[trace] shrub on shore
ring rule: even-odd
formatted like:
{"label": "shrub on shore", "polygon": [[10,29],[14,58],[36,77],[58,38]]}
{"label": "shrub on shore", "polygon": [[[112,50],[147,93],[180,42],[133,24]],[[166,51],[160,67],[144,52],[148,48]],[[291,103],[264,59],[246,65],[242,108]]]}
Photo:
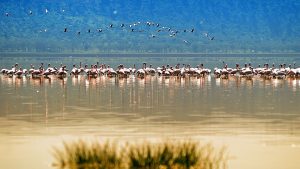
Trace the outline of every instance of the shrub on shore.
{"label": "shrub on shore", "polygon": [[122,161],[121,156],[118,152],[115,144],[111,144],[108,142],[102,143],[94,141],[91,145],[81,140],[75,142],[69,143],[64,143],[64,150],[55,149],[55,157],[56,161],[54,164],[57,168],[64,169],[109,169],[122,168]]}
{"label": "shrub on shore", "polygon": [[54,164],[57,168],[64,169],[223,169],[227,168],[227,159],[226,150],[223,148],[218,150],[209,144],[200,145],[198,142],[190,141],[167,141],[156,143],[150,143],[148,142],[140,144],[135,144],[123,146],[117,147],[116,144],[110,144],[109,142],[101,143],[96,141],[91,144],[80,140],[69,144],[64,143],[64,150],[55,149],[55,158],[56,160]]}

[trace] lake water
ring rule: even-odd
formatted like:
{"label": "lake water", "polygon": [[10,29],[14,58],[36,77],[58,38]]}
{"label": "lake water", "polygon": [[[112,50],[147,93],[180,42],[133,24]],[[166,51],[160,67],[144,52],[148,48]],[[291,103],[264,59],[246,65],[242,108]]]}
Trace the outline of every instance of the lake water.
{"label": "lake water", "polygon": [[[229,169],[238,169],[268,168],[277,169],[295,169],[300,168],[300,79],[277,79],[265,80],[261,78],[256,78],[249,80],[232,77],[228,79],[216,79],[213,75],[202,78],[191,77],[187,78],[148,76],[142,80],[131,75],[128,79],[101,77],[94,79],[89,79],[83,76],[60,79],[53,77],[49,79],[11,78],[0,75],[0,168],[29,168],[34,169],[51,168],[53,147],[61,145],[63,140],[69,140],[81,138],[93,139],[95,138],[134,142],[140,140],[168,138],[180,139],[187,138],[197,139],[204,142],[210,142],[217,146],[226,145],[230,154]],[[121,63],[128,67],[136,64],[139,68],[144,61],[155,67],[168,64],[186,63],[194,66],[201,63],[212,69],[216,66],[221,67],[224,60],[231,67],[237,63],[251,63],[255,66],[266,63],[300,63],[300,55],[164,55],[38,55],[15,55],[3,54],[0,58],[0,68],[9,67],[17,62],[24,67],[28,68],[31,63],[38,65],[42,62],[58,66],[62,62],[70,67],[74,63],[92,64],[97,62],[109,64],[114,67]]]}

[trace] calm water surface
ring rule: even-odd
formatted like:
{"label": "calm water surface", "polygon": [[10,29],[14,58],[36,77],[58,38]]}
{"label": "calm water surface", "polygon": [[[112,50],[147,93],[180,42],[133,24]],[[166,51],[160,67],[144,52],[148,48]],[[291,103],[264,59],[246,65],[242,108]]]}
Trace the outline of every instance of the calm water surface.
{"label": "calm water surface", "polygon": [[[86,137],[108,138],[120,140],[133,141],[140,139],[173,138],[193,138],[214,143],[216,145],[227,145],[231,156],[229,163],[230,168],[249,168],[295,169],[300,168],[299,158],[300,151],[300,79],[280,79],[264,80],[258,77],[251,80],[233,78],[227,79],[215,79],[213,75],[203,78],[168,78],[151,76],[141,79],[132,76],[126,79],[100,77],[96,79],[87,79],[84,75],[77,78],[70,77],[62,79],[53,77],[49,79],[11,78],[0,75],[0,155],[0,168],[50,168],[53,161],[51,154],[53,146],[58,145],[64,140]],[[300,56],[279,56],[275,55],[265,56],[218,56],[188,56],[152,57],[146,56],[140,57],[104,56],[71,57],[61,56],[21,56],[0,57],[0,67],[8,67],[16,62],[27,67],[32,63],[37,64],[41,62],[58,65],[62,62],[68,65],[81,62],[91,64],[99,61],[115,66],[121,63],[129,66],[143,62],[152,63],[155,67],[164,64],[188,63],[193,65],[204,63],[208,67],[221,66],[223,60],[230,65],[241,63],[263,64],[266,62],[273,63],[291,63],[299,61]]]}

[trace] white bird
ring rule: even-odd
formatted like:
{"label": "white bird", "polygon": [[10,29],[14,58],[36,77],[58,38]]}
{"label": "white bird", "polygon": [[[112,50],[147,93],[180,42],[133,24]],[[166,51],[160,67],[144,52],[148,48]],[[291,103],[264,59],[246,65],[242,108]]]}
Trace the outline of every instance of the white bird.
{"label": "white bird", "polygon": [[60,77],[64,77],[67,76],[67,71],[65,70],[65,66],[61,67],[58,71],[57,75]]}
{"label": "white bird", "polygon": [[6,74],[8,71],[8,69],[1,69],[1,71],[0,71],[2,74]]}
{"label": "white bird", "polygon": [[136,72],[138,77],[143,78],[144,78],[145,74],[145,70],[143,69],[138,69],[137,72]]}
{"label": "white bird", "polygon": [[117,72],[112,68],[108,67],[107,70],[108,68],[107,75],[109,77],[113,77],[117,76]]}
{"label": "white bird", "polygon": [[220,77],[222,72],[222,69],[216,67],[215,69],[214,67],[214,74],[216,77]]}
{"label": "white bird", "polygon": [[15,75],[17,75],[17,77],[21,77],[23,75],[23,71],[21,67],[19,70],[15,72]]}
{"label": "white bird", "polygon": [[73,67],[71,71],[70,75],[73,75],[78,76],[80,73],[79,69],[75,67],[77,66],[75,65],[73,65]]}
{"label": "white bird", "polygon": [[41,74],[45,77],[47,77],[52,74],[50,69],[47,69]]}
{"label": "white bird", "polygon": [[31,72],[32,78],[36,78],[41,76],[42,75],[42,71],[39,69],[35,69]]}

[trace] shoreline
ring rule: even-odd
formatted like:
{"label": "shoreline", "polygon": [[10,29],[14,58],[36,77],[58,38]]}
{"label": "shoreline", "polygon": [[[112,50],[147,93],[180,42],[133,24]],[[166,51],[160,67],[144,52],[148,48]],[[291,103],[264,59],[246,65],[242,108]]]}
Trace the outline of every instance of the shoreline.
{"label": "shoreline", "polygon": [[292,56],[299,55],[300,57],[300,53],[59,53],[29,52],[0,52],[0,57],[11,57],[12,55],[15,57],[34,57],[31,55],[38,56],[43,56],[48,55],[53,56],[57,56],[62,57],[60,56],[69,57],[84,57],[82,56],[89,57],[176,57],[180,56],[181,57],[196,57],[194,56],[201,57],[214,56],[216,55],[220,57],[239,57],[243,56],[250,57],[260,57],[273,56],[271,57],[277,56],[284,57],[284,55],[294,55]]}

